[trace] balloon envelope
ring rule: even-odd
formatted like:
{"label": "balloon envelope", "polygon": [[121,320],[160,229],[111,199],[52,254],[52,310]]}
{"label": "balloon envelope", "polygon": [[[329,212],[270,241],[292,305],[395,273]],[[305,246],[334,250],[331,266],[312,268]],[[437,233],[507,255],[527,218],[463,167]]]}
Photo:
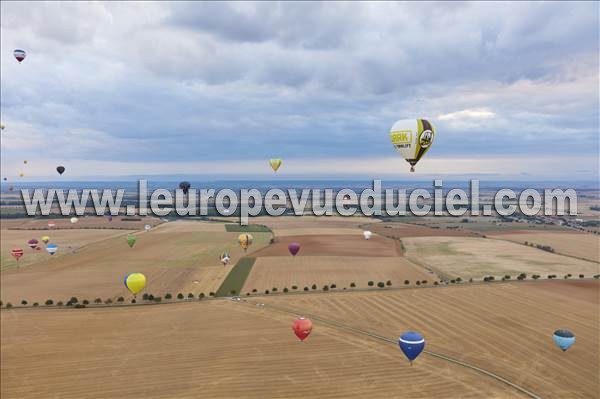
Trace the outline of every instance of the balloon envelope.
{"label": "balloon envelope", "polygon": [[74,224],[78,222],[78,218],[76,217],[72,217],[70,220],[71,223]]}
{"label": "balloon envelope", "polygon": [[55,223],[53,222],[48,222],[48,223],[47,225],[49,229],[50,227],[50,229],[55,227]]}
{"label": "balloon envelope", "polygon": [[370,231],[363,231],[363,235],[366,240],[369,240],[371,238],[372,234],[372,232]]}
{"label": "balloon envelope", "polygon": [[226,265],[230,262],[231,258],[228,252],[226,251],[222,253],[219,258],[222,264]]}
{"label": "balloon envelope", "polygon": [[124,283],[127,288],[130,292],[135,295],[139,292],[145,287],[146,283],[146,276],[141,273],[131,273],[126,275],[124,279]]}
{"label": "balloon envelope", "polygon": [[15,248],[11,250],[11,256],[15,257],[15,258],[17,261],[22,257],[24,253],[23,249],[19,248]]}
{"label": "balloon envelope", "polygon": [[399,346],[402,351],[411,363],[415,359],[416,359],[423,350],[425,346],[425,341],[422,335],[418,333],[413,331],[409,331],[402,334],[399,338]]}
{"label": "balloon envelope", "polygon": [[50,237],[48,236],[44,236],[43,235],[42,240],[44,243],[45,244],[46,244],[50,241]]}
{"label": "balloon envelope", "polygon": [[65,167],[63,166],[58,166],[56,169],[59,174],[62,175],[64,173],[65,169]]}
{"label": "balloon envelope", "polygon": [[312,320],[302,317],[298,317],[294,322],[292,327],[295,334],[301,341],[304,341],[310,334],[312,330]]}
{"label": "balloon envelope", "polygon": [[109,222],[111,222],[113,219],[112,215],[108,214],[107,213],[106,217]]}
{"label": "balloon envelope", "polygon": [[253,237],[251,234],[243,233],[238,236],[238,242],[240,246],[245,251],[246,251],[253,241]]}
{"label": "balloon envelope", "polygon": [[35,249],[39,243],[37,239],[29,239],[31,240],[27,241],[27,244],[30,248]]}
{"label": "balloon envelope", "polygon": [[144,226],[145,231],[149,231],[151,229],[151,225],[147,224]]}
{"label": "balloon envelope", "polygon": [[47,252],[51,255],[53,255],[57,252],[58,248],[59,247],[55,244],[48,244],[46,247]]}
{"label": "balloon envelope", "polygon": [[179,184],[179,188],[183,190],[184,194],[187,194],[191,185],[190,183],[186,181],[183,181]]}
{"label": "balloon envelope", "polygon": [[572,346],[575,341],[575,335],[571,331],[565,330],[556,330],[553,335],[553,339],[556,345],[564,352]]}
{"label": "balloon envelope", "polygon": [[278,159],[270,159],[269,161],[270,165],[274,172],[277,172],[280,167],[282,163],[282,159],[276,158]]}
{"label": "balloon envelope", "polygon": [[296,256],[300,249],[300,244],[295,242],[288,244],[288,249],[292,256]]}
{"label": "balloon envelope", "polygon": [[19,49],[15,49],[13,53],[14,56],[20,64],[26,57],[26,52],[23,50]]}
{"label": "balloon envelope", "polygon": [[390,139],[395,148],[399,151],[402,156],[411,166],[411,172],[414,172],[414,167],[417,163],[429,149],[433,143],[435,134],[435,130],[429,121],[422,119],[407,119],[405,120],[399,120],[395,122],[390,131]]}
{"label": "balloon envelope", "polygon": [[137,240],[137,238],[136,237],[132,235],[128,235],[127,238],[127,242],[130,247],[133,247],[135,244]]}

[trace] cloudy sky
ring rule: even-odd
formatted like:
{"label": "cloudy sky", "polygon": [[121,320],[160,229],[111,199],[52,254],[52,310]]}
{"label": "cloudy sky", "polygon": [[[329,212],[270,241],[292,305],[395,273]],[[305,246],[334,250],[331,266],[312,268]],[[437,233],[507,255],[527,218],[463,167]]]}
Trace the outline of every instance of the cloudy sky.
{"label": "cloudy sky", "polygon": [[[408,167],[389,143],[388,132],[395,119],[424,117],[430,119],[437,128],[436,143],[418,166],[413,178],[482,176],[491,179],[598,180],[599,128],[599,3],[572,3],[237,3],[94,3],[72,2],[57,3],[1,2],[1,118],[6,127],[2,134],[2,173],[11,177],[24,170],[30,180],[54,178],[57,164],[65,165],[70,179],[138,175],[192,175],[272,177],[266,160],[271,157],[283,157],[282,177],[408,178]],[[17,47],[27,51],[27,59],[18,65],[12,54]]]}

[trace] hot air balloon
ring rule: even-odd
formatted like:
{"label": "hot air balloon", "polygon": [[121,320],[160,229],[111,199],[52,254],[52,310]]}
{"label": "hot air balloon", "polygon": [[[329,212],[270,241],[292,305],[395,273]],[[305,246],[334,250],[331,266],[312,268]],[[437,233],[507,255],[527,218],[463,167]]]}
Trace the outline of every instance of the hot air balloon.
{"label": "hot air balloon", "polygon": [[53,243],[49,244],[46,247],[47,252],[51,255],[54,255],[58,249],[58,246],[55,244],[51,244]]}
{"label": "hot air balloon", "polygon": [[418,333],[413,331],[409,331],[402,334],[399,338],[399,346],[402,351],[408,359],[412,366],[412,361],[416,359],[423,350],[425,346],[425,341],[422,335]]}
{"label": "hot air balloon", "polygon": [[42,247],[40,246],[36,246],[35,249],[37,251],[41,251]]}
{"label": "hot air balloon", "polygon": [[249,234],[245,233],[244,234],[240,234],[238,238],[238,242],[241,248],[246,252],[249,246],[252,244],[253,240],[253,236]]}
{"label": "hot air balloon", "polygon": [[138,293],[145,287],[146,283],[146,277],[141,273],[128,273],[124,279],[124,283],[127,288],[134,296]]}
{"label": "hot air balloon", "polygon": [[48,236],[44,236],[42,237],[42,241],[45,245],[46,244],[50,241],[50,237]]}
{"label": "hot air balloon", "polygon": [[28,164],[28,161],[26,160],[23,161],[24,164]]}
{"label": "hot air balloon", "polygon": [[4,130],[5,129],[5,125],[2,123],[0,123],[0,130]]}
{"label": "hot air balloon", "polygon": [[293,242],[288,245],[288,249],[292,256],[296,256],[300,249],[300,244],[295,242]]}
{"label": "hot air balloon", "polygon": [[23,172],[20,172],[19,175],[19,177],[23,178],[25,175]]}
{"label": "hot air balloon", "polygon": [[27,245],[32,249],[35,249],[39,243],[37,239],[29,239],[31,240],[27,241]]}
{"label": "hot air balloon", "polygon": [[370,231],[363,231],[363,235],[365,240],[369,240],[371,238],[372,234],[372,232]]}
{"label": "hot air balloon", "polygon": [[113,218],[111,214],[107,214],[105,215],[108,221],[108,222],[112,222]]}
{"label": "hot air balloon", "polygon": [[63,166],[58,166],[56,169],[60,176],[61,175],[64,173],[65,170],[65,167]]}
{"label": "hot air balloon", "polygon": [[191,185],[190,183],[186,181],[182,181],[179,185],[179,188],[182,189],[184,194],[187,194]]}
{"label": "hot air balloon", "polygon": [[57,225],[53,222],[48,222],[47,225],[49,229],[51,229],[55,227]]}
{"label": "hot air balloon", "polygon": [[72,217],[70,220],[71,223],[73,224],[77,223],[79,219],[76,217]]}
{"label": "hot air balloon", "polygon": [[151,225],[147,224],[144,226],[145,231],[149,231],[151,229]]}
{"label": "hot air balloon", "polygon": [[292,327],[295,334],[301,341],[304,341],[310,334],[312,330],[312,320],[302,317],[298,317],[294,322]]}
{"label": "hot air balloon", "polygon": [[136,237],[132,235],[128,235],[127,238],[127,242],[130,247],[133,247],[135,244],[137,240],[137,238]]}
{"label": "hot air balloon", "polygon": [[435,132],[434,127],[426,119],[408,119],[406,120],[399,120],[395,122],[390,131],[390,137],[391,141],[394,146],[411,166],[410,172],[414,172],[414,168],[417,163],[429,149],[433,143]]}
{"label": "hot air balloon", "polygon": [[225,266],[230,263],[231,258],[228,252],[226,251],[220,255],[219,259]]}
{"label": "hot air balloon", "polygon": [[26,57],[26,52],[23,50],[19,49],[15,49],[13,53],[14,56],[20,64]]}
{"label": "hot air balloon", "polygon": [[19,260],[23,255],[24,253],[23,249],[19,248],[15,248],[11,250],[11,256],[15,257],[15,258],[18,262]]}
{"label": "hot air balloon", "polygon": [[270,159],[269,161],[270,165],[274,172],[277,172],[280,167],[282,163],[282,159],[277,158],[275,159]]}
{"label": "hot air balloon", "polygon": [[575,342],[575,335],[571,331],[559,329],[554,332],[553,339],[556,345],[564,352],[572,346]]}

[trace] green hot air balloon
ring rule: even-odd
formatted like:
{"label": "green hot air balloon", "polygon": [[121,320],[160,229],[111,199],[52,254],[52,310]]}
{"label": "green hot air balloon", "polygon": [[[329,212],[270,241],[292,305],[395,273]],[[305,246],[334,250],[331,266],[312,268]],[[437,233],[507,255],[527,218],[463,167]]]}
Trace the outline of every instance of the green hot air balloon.
{"label": "green hot air balloon", "polygon": [[127,238],[127,242],[130,247],[133,247],[135,244],[137,240],[137,238],[133,235],[128,235]]}

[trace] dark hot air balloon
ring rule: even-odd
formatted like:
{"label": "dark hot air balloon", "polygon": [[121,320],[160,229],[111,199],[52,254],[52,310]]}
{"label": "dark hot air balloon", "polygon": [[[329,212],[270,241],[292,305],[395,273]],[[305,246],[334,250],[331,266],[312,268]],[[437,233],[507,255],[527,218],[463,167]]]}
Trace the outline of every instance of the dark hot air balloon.
{"label": "dark hot air balloon", "polygon": [[183,190],[184,194],[187,194],[191,185],[190,183],[186,181],[183,181],[179,184],[179,188]]}
{"label": "dark hot air balloon", "polygon": [[56,169],[59,174],[62,175],[65,171],[65,167],[63,166],[58,166]]}
{"label": "dark hot air balloon", "polygon": [[288,244],[288,249],[292,256],[296,256],[300,249],[300,244],[295,242]]}

